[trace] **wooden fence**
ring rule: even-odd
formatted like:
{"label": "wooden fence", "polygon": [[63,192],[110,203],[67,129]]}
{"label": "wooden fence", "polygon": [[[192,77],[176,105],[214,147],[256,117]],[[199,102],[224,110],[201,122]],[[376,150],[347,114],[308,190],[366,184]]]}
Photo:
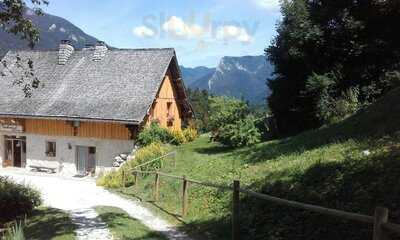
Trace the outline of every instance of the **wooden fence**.
{"label": "wooden fence", "polygon": [[387,208],[379,207],[375,208],[375,215],[371,216],[322,207],[314,205],[283,199],[241,188],[240,181],[234,180],[232,186],[228,186],[214,183],[197,181],[186,177],[187,176],[177,176],[157,171],[149,171],[131,170],[135,177],[135,184],[137,184],[139,174],[155,175],[154,188],[154,200],[159,202],[160,181],[160,177],[166,177],[182,181],[182,216],[184,217],[188,214],[189,206],[188,197],[189,183],[207,187],[217,188],[218,189],[232,191],[232,240],[240,240],[240,193],[259,199],[275,203],[281,205],[306,210],[324,215],[370,224],[373,226],[373,240],[388,240],[388,233],[393,233],[400,236],[400,225],[388,222],[389,211]]}

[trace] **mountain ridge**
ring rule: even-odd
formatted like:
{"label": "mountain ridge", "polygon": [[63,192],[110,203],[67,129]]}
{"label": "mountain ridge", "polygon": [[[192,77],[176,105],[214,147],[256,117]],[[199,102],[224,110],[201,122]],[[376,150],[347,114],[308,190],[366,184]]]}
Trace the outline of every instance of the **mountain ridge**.
{"label": "mountain ridge", "polygon": [[[190,68],[182,67],[183,78],[187,87],[194,89],[203,89],[208,90],[211,94],[229,96],[246,100],[252,103],[259,104],[264,103],[266,98],[270,93],[270,92],[266,84],[267,79],[273,75],[274,68],[266,59],[262,54],[258,56],[226,56],[221,59],[219,65],[215,68],[209,68],[206,71],[202,66],[202,71],[198,71],[200,67],[194,68]],[[199,74],[197,75],[193,75],[194,72]]]}
{"label": "mountain ridge", "polygon": [[[76,49],[83,48],[87,44],[95,44],[99,39],[89,35],[79,28],[64,18],[45,13],[41,16],[36,15],[32,10],[28,8],[23,15],[31,20],[38,29],[40,34],[39,36],[39,40],[33,49],[42,50],[48,50],[57,49],[61,40],[70,40]],[[28,42],[27,40],[22,39],[18,36],[0,29],[0,46],[0,57],[3,57],[8,50],[20,50],[29,49]]]}

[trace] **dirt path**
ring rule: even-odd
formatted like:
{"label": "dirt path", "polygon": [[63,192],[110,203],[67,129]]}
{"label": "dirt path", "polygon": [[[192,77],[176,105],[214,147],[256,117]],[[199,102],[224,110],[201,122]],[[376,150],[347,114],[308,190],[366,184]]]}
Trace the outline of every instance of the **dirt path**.
{"label": "dirt path", "polygon": [[45,205],[52,207],[57,208],[71,212],[72,220],[78,225],[77,234],[78,239],[112,239],[111,235],[106,226],[98,217],[93,207],[98,206],[111,206],[120,208],[127,212],[132,217],[140,221],[149,228],[154,231],[160,232],[167,236],[170,240],[191,240],[186,235],[178,231],[170,224],[154,215],[148,210],[138,204],[138,202],[125,199],[117,195],[111,193],[97,186],[93,180],[78,180],[53,176],[27,174],[11,172],[0,169],[0,175],[4,175],[9,176],[19,182],[25,182],[35,187],[41,191]]}

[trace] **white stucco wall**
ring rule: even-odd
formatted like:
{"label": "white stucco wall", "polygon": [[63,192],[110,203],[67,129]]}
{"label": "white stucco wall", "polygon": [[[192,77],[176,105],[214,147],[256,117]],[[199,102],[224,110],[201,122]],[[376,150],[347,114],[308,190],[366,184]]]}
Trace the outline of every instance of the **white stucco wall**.
{"label": "white stucco wall", "polygon": [[[37,135],[27,135],[27,167],[31,164],[46,164],[46,165],[59,168],[63,173],[72,174],[76,174],[76,146],[96,147],[96,171],[97,173],[105,169],[111,168],[114,157],[121,153],[131,152],[134,145],[134,141],[122,140],[115,140],[95,139],[72,137],[60,137]],[[46,149],[46,141],[52,141],[56,142],[56,157],[47,157],[45,153]]]}
{"label": "white stucco wall", "polygon": [[3,165],[3,161],[5,157],[5,148],[4,135],[1,135],[0,133],[0,167],[1,169]]}
{"label": "white stucco wall", "polygon": [[[56,168],[64,174],[76,174],[76,146],[96,147],[96,173],[99,173],[105,170],[109,170],[112,166],[114,159],[114,157],[121,153],[130,153],[132,150],[135,142],[131,140],[115,140],[88,138],[53,136],[49,136],[29,134],[16,134],[14,135],[26,136],[26,144],[27,152],[26,154],[27,162],[26,166],[33,165],[47,166]],[[56,142],[56,157],[50,157],[46,156],[46,141],[51,141]],[[4,153],[4,135],[0,135],[0,160],[2,161]],[[11,136],[15,134],[7,134]]]}

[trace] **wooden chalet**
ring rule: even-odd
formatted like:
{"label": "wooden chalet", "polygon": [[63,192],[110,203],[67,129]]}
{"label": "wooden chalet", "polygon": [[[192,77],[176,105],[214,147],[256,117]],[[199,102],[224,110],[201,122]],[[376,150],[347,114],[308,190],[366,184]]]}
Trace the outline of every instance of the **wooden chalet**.
{"label": "wooden chalet", "polygon": [[[118,154],[132,152],[139,129],[155,121],[165,128],[180,129],[192,118],[192,110],[188,102],[177,59],[174,49],[140,49],[110,50],[102,43],[77,51],[66,41],[60,44],[58,51],[9,51],[3,59],[8,67],[0,66],[0,154],[0,167],[27,167],[31,165],[48,166],[68,174],[83,174],[109,168]],[[25,68],[17,67],[17,56],[24,63],[32,59],[34,76],[40,81],[38,89],[32,90],[32,97],[26,97],[22,89],[23,85],[15,84],[25,72]]]}

